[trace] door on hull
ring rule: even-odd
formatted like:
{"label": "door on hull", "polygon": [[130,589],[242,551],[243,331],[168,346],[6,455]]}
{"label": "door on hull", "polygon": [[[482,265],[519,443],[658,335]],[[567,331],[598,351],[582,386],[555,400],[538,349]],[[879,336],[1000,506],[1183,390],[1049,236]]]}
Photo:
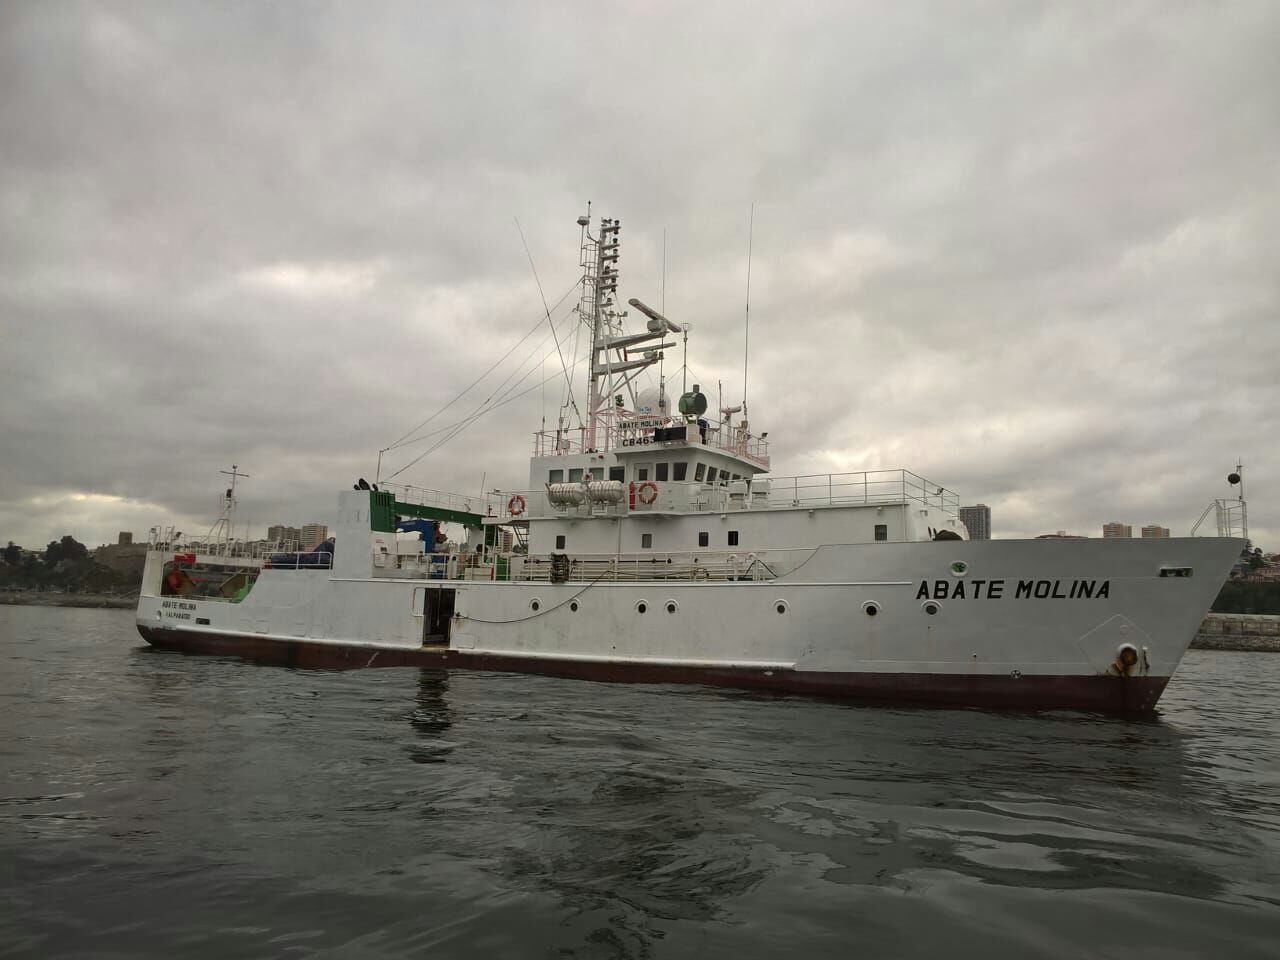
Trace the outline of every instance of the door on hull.
{"label": "door on hull", "polygon": [[450,627],[454,611],[456,590],[441,588],[425,590],[423,618],[424,625],[423,644],[448,644]]}

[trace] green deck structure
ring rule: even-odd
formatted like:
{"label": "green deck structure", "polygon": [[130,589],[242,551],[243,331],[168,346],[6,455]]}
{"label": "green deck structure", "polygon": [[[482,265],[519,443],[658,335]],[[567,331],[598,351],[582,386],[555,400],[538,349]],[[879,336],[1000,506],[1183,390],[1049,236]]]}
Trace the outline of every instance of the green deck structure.
{"label": "green deck structure", "polygon": [[[394,494],[388,491],[370,491],[370,519],[371,529],[378,532],[394,532],[397,517],[408,517],[461,524],[465,527],[478,528],[484,526],[480,514],[449,508],[407,503],[395,500]],[[490,526],[485,532],[485,543],[491,547],[496,542],[496,528]]]}

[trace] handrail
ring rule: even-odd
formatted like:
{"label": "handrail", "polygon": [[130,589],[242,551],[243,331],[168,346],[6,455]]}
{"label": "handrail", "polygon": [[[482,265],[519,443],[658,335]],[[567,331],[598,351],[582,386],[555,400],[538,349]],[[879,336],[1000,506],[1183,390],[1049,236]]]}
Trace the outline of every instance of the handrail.
{"label": "handrail", "polygon": [[[621,581],[629,582],[650,581],[711,582],[744,581],[772,581],[797,569],[814,554],[817,548],[732,552],[684,551],[665,553],[576,555],[568,557],[568,582]],[[520,581],[552,581],[553,562],[550,556],[538,555],[523,558],[509,578]]]}
{"label": "handrail", "polygon": [[658,442],[680,443],[691,449],[704,447],[743,457],[767,469],[770,463],[768,440],[722,421],[704,420],[705,432],[697,420],[690,422],[681,417],[650,417],[620,418],[610,415],[598,430],[596,447],[588,450],[585,427],[562,430],[541,430],[534,433],[533,456],[538,457],[608,451],[622,448],[633,450],[638,439],[646,446],[651,443],[655,429],[668,428],[685,429],[685,437],[680,440]]}
{"label": "handrail", "polygon": [[[640,484],[625,485],[621,503],[593,502],[584,483],[581,504],[567,506],[551,504],[547,489],[494,491],[485,497],[486,514],[491,517],[514,521],[533,517],[570,516],[622,516],[632,513],[696,513],[860,505],[884,505],[911,502],[938,509],[951,516],[959,515],[959,495],[904,469],[785,477],[762,476],[710,483],[695,481],[647,481],[658,491],[650,503],[632,493],[638,492]],[[513,514],[509,507],[513,501],[522,512]]]}
{"label": "handrail", "polygon": [[484,500],[481,495],[471,496],[428,488],[396,483],[382,483],[382,488],[394,493],[399,502],[454,511],[464,513],[478,513],[476,507]]}
{"label": "handrail", "polygon": [[1216,512],[1217,537],[1245,536],[1247,516],[1245,501],[1229,499],[1216,499],[1207,506],[1191,530],[1190,536],[1197,536],[1200,528],[1211,512]]}

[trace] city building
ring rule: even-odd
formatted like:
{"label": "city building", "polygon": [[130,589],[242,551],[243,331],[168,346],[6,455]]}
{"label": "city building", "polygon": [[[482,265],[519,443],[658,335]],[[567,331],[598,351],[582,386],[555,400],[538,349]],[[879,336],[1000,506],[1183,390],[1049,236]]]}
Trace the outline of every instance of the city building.
{"label": "city building", "polygon": [[312,550],[328,537],[328,530],[327,525],[319,524],[306,524],[302,526],[299,539],[303,550]]}
{"label": "city building", "polygon": [[1102,531],[1103,538],[1108,539],[1132,538],[1132,526],[1118,522],[1113,521],[1103,525]]}
{"label": "city building", "polygon": [[965,524],[971,540],[991,540],[991,511],[988,505],[982,504],[977,505],[961,507],[959,511],[960,520]]}
{"label": "city building", "polygon": [[302,538],[302,533],[299,528],[279,524],[268,527],[266,540],[274,543],[287,542],[299,542]]}
{"label": "city building", "polygon": [[1156,538],[1170,538],[1170,532],[1169,528],[1165,528],[1158,525],[1146,525],[1141,528],[1141,537],[1145,539]]}
{"label": "city building", "polygon": [[148,548],[146,543],[133,544],[131,532],[120,532],[117,543],[97,547],[92,553],[94,561],[119,573],[123,573],[140,577],[142,573]]}

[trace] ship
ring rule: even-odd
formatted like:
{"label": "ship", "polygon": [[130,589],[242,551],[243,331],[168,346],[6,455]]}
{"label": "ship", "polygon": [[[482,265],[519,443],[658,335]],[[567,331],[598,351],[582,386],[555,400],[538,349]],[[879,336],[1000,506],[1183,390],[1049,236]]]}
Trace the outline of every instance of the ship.
{"label": "ship", "polygon": [[[589,338],[585,416],[535,431],[527,482],[471,496],[383,480],[381,470],[339,492],[331,538],[321,544],[247,542],[234,538],[237,466],[216,528],[197,541],[164,526],[152,528],[136,618],[140,635],[154,647],[312,668],[423,667],[527,673],[593,681],[700,684],[800,695],[956,707],[1151,714],[1245,542],[1232,523],[1232,501],[1218,501],[1218,535],[1145,540],[972,539],[959,516],[958,494],[905,468],[795,477],[774,474],[767,432],[754,431],[744,402],[712,408],[700,384],[683,383],[678,395],[639,389],[637,380],[688,339],[690,328],[637,299],[619,300],[621,223],[589,216],[579,216],[579,291],[574,310]],[[444,523],[466,536],[444,538]]]}

